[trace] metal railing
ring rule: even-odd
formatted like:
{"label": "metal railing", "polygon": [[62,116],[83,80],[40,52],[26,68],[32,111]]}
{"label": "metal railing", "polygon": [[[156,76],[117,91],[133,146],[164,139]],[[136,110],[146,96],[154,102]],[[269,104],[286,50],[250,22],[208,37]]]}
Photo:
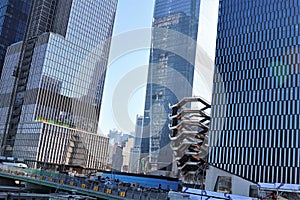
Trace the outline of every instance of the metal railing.
{"label": "metal railing", "polygon": [[64,191],[75,192],[79,194],[106,199],[167,199],[168,195],[167,191],[160,190],[148,188],[131,187],[123,186],[113,182],[108,181],[105,183],[100,180],[92,180],[86,177],[78,177],[51,171],[44,170],[26,169],[19,168],[0,164],[0,177],[3,177],[22,181],[53,188],[57,190]]}

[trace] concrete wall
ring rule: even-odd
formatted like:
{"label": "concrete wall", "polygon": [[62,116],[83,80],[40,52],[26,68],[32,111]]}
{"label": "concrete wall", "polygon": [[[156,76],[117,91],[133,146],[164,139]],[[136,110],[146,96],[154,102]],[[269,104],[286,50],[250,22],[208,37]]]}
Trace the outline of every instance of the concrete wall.
{"label": "concrete wall", "polygon": [[215,187],[217,180],[218,176],[227,176],[232,178],[232,194],[245,196],[249,196],[250,186],[251,185],[256,185],[256,184],[243,179],[232,174],[228,173],[224,171],[211,166],[210,166],[208,170],[207,171],[205,186],[205,189],[208,190],[213,191]]}

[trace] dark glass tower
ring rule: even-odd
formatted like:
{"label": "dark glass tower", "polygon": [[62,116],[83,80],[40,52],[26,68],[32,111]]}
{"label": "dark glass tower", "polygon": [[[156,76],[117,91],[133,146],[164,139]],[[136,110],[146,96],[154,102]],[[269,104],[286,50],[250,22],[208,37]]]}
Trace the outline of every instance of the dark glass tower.
{"label": "dark glass tower", "polygon": [[22,158],[40,163],[47,163],[60,165],[64,164],[78,166],[97,168],[106,162],[108,143],[108,138],[97,135],[97,129],[102,97],[102,93],[111,38],[117,4],[117,0],[87,0],[83,1],[71,0],[33,0],[31,5],[30,18],[24,41],[14,44],[8,48],[0,84],[0,131],[1,153],[7,156],[12,156]]}
{"label": "dark glass tower", "polygon": [[[143,136],[141,153],[142,157],[146,158],[148,163],[148,169],[151,171],[161,170],[168,171],[172,171],[172,152],[169,145],[169,125],[168,114],[170,113],[169,104],[174,104],[184,97],[192,95],[192,90],[194,71],[194,66],[196,51],[196,47],[195,43],[190,42],[189,39],[195,42],[197,38],[200,0],[155,0],[152,39],[152,46],[150,56],[146,94],[146,98],[144,115]],[[177,53],[179,52],[187,52],[185,57]]]}
{"label": "dark glass tower", "polygon": [[29,11],[30,5],[31,0],[1,0],[0,3],[0,76],[1,74],[5,57],[7,47],[10,45],[23,39],[25,29],[28,15]]}
{"label": "dark glass tower", "polygon": [[215,167],[236,175],[252,182],[285,183],[300,184],[300,136],[299,132],[300,124],[300,78],[299,55],[300,33],[299,29],[300,17],[300,1],[296,0],[283,1],[279,0],[254,0],[250,1],[230,0],[220,0],[215,72],[212,103],[212,118],[210,130],[210,145],[209,163]]}

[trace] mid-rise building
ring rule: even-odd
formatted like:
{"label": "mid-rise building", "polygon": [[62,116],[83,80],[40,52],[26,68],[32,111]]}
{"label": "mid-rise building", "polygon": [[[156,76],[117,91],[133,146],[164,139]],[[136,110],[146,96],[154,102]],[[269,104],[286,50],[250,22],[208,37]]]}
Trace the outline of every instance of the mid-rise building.
{"label": "mid-rise building", "polygon": [[130,172],[130,165],[132,164],[131,161],[131,150],[134,146],[135,139],[133,138],[128,138],[128,139],[125,143],[125,144],[123,148],[122,155],[123,157],[122,172]]}
{"label": "mid-rise building", "polygon": [[101,136],[96,134],[97,130],[105,75],[112,32],[117,4],[117,0],[87,0],[83,1],[67,0],[32,0],[30,19],[24,41],[11,45],[7,52],[0,85],[0,133],[1,151],[3,155],[16,157],[31,161],[37,164],[44,163],[59,165],[69,165],[93,168],[98,168],[106,164],[109,138]]}
{"label": "mid-rise building", "polygon": [[122,171],[123,161],[123,147],[119,146],[116,143],[113,147],[113,151],[111,167],[110,169],[111,171],[120,172]]}
{"label": "mid-rise building", "polygon": [[0,1],[0,76],[1,74],[4,62],[6,51],[8,46],[16,42],[23,40],[27,20],[29,11],[30,9],[30,4],[31,0],[4,0]]}
{"label": "mid-rise building", "polygon": [[249,194],[249,185],[260,182],[269,183],[279,183],[300,184],[300,160],[299,125],[300,94],[299,41],[300,2],[296,0],[283,1],[279,0],[256,1],[220,0],[215,72],[213,84],[212,111],[212,117],[210,126],[209,153],[209,162],[211,166],[206,177],[211,177],[206,184],[208,190],[221,186],[226,190],[234,193]]}

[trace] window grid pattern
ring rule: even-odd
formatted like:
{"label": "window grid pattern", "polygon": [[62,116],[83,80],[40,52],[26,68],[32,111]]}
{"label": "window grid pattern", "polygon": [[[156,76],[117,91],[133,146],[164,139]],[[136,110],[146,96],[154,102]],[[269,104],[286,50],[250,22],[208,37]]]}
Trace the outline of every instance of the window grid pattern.
{"label": "window grid pattern", "polygon": [[7,48],[10,45],[14,43],[22,40],[24,35],[27,19],[28,14],[31,0],[26,0],[22,1],[16,0],[1,0],[0,5],[0,76],[3,67]]}
{"label": "window grid pattern", "polygon": [[300,21],[300,2],[296,0],[279,1],[281,0],[251,1],[224,0],[220,2],[219,12],[218,33],[216,47],[216,64],[214,80],[214,88],[212,102],[212,118],[209,144],[210,148],[209,162],[217,167],[242,177],[253,182],[275,182],[299,184],[300,164],[299,122],[300,105],[299,46],[300,42],[298,25]]}
{"label": "window grid pattern", "polygon": [[[102,142],[102,136],[94,135],[97,131],[102,97],[102,93],[114,20],[117,0],[87,0],[83,1],[57,0],[36,0],[33,14],[31,16],[32,23],[30,24],[33,30],[29,30],[29,37],[35,36],[34,45],[29,44],[33,50],[30,56],[30,62],[27,68],[25,86],[21,85],[23,90],[18,92],[15,99],[22,100],[20,110],[14,109],[15,113],[19,116],[18,123],[12,123],[16,133],[10,141],[14,142],[9,150],[13,156],[18,156],[40,160],[45,159],[54,164],[62,163],[62,157],[57,155],[64,152],[63,148],[69,137],[75,137],[73,133],[81,136],[86,144],[84,167],[99,167],[99,163],[103,164],[106,160],[107,154],[106,142]],[[11,83],[13,70],[12,66],[16,66],[20,52],[20,42],[10,46],[4,69],[5,73],[1,78],[0,87],[1,95],[8,98],[12,93]],[[4,131],[9,103],[0,100],[0,134]],[[42,134],[37,140],[30,141],[31,135],[26,132],[25,124],[45,124],[31,133]],[[50,148],[57,149],[56,154],[50,151],[46,156],[45,152]],[[69,13],[62,12],[62,8],[58,8],[59,5],[64,5]],[[42,23],[46,14],[50,20],[48,24]],[[31,146],[34,141],[38,143],[38,149]],[[28,151],[22,151],[22,145],[29,149]],[[62,15],[68,19],[58,20]],[[24,75],[22,69],[19,78]],[[102,150],[97,148],[104,145]],[[58,31],[60,27],[66,29]],[[52,9],[48,10],[48,4]],[[14,106],[19,103],[13,102]],[[76,156],[71,159],[76,160]]]}
{"label": "window grid pattern", "polygon": [[[194,1],[190,1],[182,0],[178,1],[168,0],[157,0],[155,2],[152,38],[149,69],[148,70],[148,82],[146,92],[142,146],[141,152],[149,155],[149,161],[151,164],[150,170],[162,169],[167,171],[171,171],[172,155],[172,151],[168,145],[170,143],[169,134],[169,126],[168,113],[170,113],[169,104],[174,104],[184,97],[192,96],[192,89],[194,70],[194,63],[189,63],[188,59],[193,62],[195,59],[196,45],[191,42],[187,38],[195,42],[197,39],[198,24],[200,5],[200,0]],[[186,52],[186,57],[182,57],[174,52]],[[178,37],[182,33],[185,37]]]}
{"label": "window grid pattern", "polygon": [[[21,124],[22,128],[17,136],[18,137],[15,144],[14,149],[14,156],[26,159],[27,160],[36,161],[41,164],[46,163],[55,163],[59,165],[69,165],[71,161],[68,155],[72,154],[72,145],[70,142],[72,135],[76,134],[82,136],[82,146],[88,153],[84,159],[84,163],[87,168],[101,168],[105,166],[107,161],[108,155],[109,138],[94,134],[80,132],[75,130],[71,131],[67,128],[46,123],[30,123],[26,124]],[[61,152],[59,156],[57,152]]]}

